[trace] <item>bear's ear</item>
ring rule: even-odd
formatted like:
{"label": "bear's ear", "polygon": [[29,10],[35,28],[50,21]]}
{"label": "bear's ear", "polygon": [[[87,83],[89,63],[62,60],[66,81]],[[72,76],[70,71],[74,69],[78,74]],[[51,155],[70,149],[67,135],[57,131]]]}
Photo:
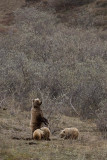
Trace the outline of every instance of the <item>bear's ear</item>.
{"label": "bear's ear", "polygon": [[42,102],[41,100],[39,104],[40,104],[41,106]]}

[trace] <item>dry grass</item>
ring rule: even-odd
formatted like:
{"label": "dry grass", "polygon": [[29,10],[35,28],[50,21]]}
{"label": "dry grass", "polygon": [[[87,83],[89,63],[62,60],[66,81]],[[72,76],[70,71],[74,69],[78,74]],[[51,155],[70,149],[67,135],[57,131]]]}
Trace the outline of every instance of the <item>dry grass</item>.
{"label": "dry grass", "polygon": [[1,12],[0,16],[7,14],[5,13],[10,13],[14,11],[18,8],[19,8],[23,5],[25,4],[25,0],[18,0],[20,1],[14,0],[6,0],[4,1],[0,1],[0,14]]}
{"label": "dry grass", "polygon": [[[4,111],[0,109],[0,130],[1,128],[0,137],[1,142],[0,147],[0,152],[1,157],[0,158],[4,160],[18,160],[21,158],[22,160],[26,159],[28,160],[33,159],[48,160],[52,160],[56,159],[61,160],[67,160],[71,159],[82,160],[82,159],[86,160],[105,160],[107,155],[106,151],[107,149],[107,141],[103,140],[94,123],[86,121],[82,122],[79,118],[75,118],[64,116],[62,114],[61,119],[58,119],[58,123],[55,129],[59,129],[59,131],[58,131],[52,135],[51,136],[51,141],[36,141],[30,140],[31,134],[31,132],[29,126],[29,121],[30,119],[29,112],[22,112],[11,108],[9,112],[9,110]],[[70,127],[71,126],[77,126],[80,131],[80,135],[78,140],[74,141],[68,140],[64,140],[59,138],[59,133],[61,129],[66,127]],[[53,116],[53,125],[55,122],[57,117]],[[53,127],[55,127],[54,124]]]}

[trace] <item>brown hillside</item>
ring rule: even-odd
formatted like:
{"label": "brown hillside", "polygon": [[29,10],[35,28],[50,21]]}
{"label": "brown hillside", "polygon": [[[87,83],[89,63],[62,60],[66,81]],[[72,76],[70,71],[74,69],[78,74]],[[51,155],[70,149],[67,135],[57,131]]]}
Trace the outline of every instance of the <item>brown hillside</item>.
{"label": "brown hillside", "polygon": [[[107,76],[107,34],[106,29],[107,25],[106,21],[107,15],[107,4],[105,0],[42,0],[40,1],[28,0],[26,6],[24,0],[0,0],[0,92],[0,160],[82,160],[107,160]],[[48,119],[51,132],[51,141],[35,141],[31,139],[31,131],[29,126],[30,120],[30,112],[32,103],[32,99],[39,97],[42,101],[41,108],[45,117]],[[68,127],[76,127],[79,129],[80,133],[79,139],[74,141],[61,139],[59,136],[60,131]]]}

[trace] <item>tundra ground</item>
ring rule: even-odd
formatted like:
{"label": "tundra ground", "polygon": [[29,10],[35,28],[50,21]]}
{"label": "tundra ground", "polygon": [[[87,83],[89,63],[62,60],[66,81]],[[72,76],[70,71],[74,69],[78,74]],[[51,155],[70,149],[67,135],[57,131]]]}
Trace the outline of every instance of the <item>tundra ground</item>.
{"label": "tundra ground", "polygon": [[[51,141],[46,141],[44,140],[40,141],[32,140],[31,137],[31,131],[29,126],[30,116],[29,112],[23,112],[19,111],[17,112],[6,110],[1,110],[0,108],[0,159],[7,160],[20,160],[18,159],[25,160],[23,159],[30,160],[62,160],[71,160],[69,159],[76,160],[101,160],[106,160],[107,156],[107,140],[103,139],[101,134],[97,129],[95,124],[90,121],[82,121],[78,118],[70,117],[62,115],[60,120],[57,116],[54,116],[53,123],[54,131],[57,131],[51,134]],[[69,126],[74,126],[78,128],[80,132],[80,135],[78,140],[64,140],[60,138],[59,139],[59,134],[60,130],[66,127],[71,127]],[[57,125],[55,124],[54,123],[57,118]]]}

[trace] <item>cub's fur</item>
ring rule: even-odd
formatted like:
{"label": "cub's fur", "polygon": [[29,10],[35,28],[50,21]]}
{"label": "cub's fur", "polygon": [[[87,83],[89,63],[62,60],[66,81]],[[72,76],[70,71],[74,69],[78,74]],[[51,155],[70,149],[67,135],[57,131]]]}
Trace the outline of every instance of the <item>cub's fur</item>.
{"label": "cub's fur", "polygon": [[43,132],[43,139],[46,140],[50,140],[50,136],[51,132],[50,132],[49,128],[45,127],[42,127],[41,129]]}
{"label": "cub's fur", "polygon": [[43,137],[43,131],[39,129],[36,129],[33,133],[33,139],[37,140],[41,140]]}
{"label": "cub's fur", "polygon": [[66,139],[78,139],[79,133],[78,129],[73,127],[71,128],[66,128],[60,132],[60,137]]}

